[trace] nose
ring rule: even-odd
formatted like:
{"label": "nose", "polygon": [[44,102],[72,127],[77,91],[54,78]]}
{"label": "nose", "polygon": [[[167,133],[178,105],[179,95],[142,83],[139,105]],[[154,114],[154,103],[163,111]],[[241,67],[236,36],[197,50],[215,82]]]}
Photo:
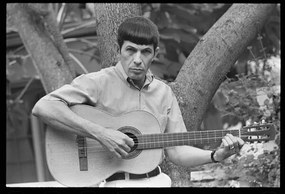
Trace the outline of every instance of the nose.
{"label": "nose", "polygon": [[137,52],[134,57],[134,63],[138,65],[141,64],[142,60],[141,59],[141,53],[139,52]]}

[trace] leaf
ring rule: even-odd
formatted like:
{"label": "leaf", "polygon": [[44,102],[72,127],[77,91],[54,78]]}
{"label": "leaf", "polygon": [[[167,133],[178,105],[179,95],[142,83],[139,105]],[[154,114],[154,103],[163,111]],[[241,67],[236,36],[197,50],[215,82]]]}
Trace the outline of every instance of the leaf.
{"label": "leaf", "polygon": [[212,26],[215,21],[216,21],[217,17],[216,15],[214,16],[208,13],[209,14],[205,14],[204,12],[199,11],[195,11],[188,9],[186,9],[178,5],[174,4],[162,4],[161,6],[161,10],[167,12],[172,16],[177,18],[178,21],[184,21],[189,25],[197,29],[199,31],[197,32],[202,32],[202,35]]}
{"label": "leaf", "polygon": [[196,44],[199,40],[197,36],[195,35],[194,37],[191,33],[187,33],[183,31],[178,29],[168,28],[169,29],[164,29],[160,31],[161,37],[161,38],[168,39],[173,39],[179,43],[182,41],[192,44]]}
{"label": "leaf", "polygon": [[170,23],[170,22],[166,15],[166,12],[162,12],[158,11],[159,12],[151,12],[151,16],[150,17],[153,22],[154,20],[154,22],[158,27],[158,29],[163,29],[168,27]]}
{"label": "leaf", "polygon": [[230,100],[221,92],[219,91],[218,90],[212,99],[212,101],[214,105],[217,109],[223,109],[223,107],[225,107],[227,102]]}
{"label": "leaf", "polygon": [[[23,125],[28,118],[27,113],[25,109],[24,103],[8,103],[7,106],[7,125],[9,125],[12,129],[13,130],[20,130]],[[9,129],[9,128],[10,127],[6,128]]]}
{"label": "leaf", "polygon": [[161,11],[166,12],[167,12],[171,15],[173,15],[177,17],[177,19],[182,20],[184,20],[191,23],[191,22],[195,21],[200,21],[202,20],[198,18],[200,17],[195,16],[193,11],[191,12],[190,10],[182,8],[183,7],[178,6],[175,4],[162,4],[161,7]]}
{"label": "leaf", "polygon": [[174,61],[178,62],[178,55],[176,51],[176,49],[180,47],[178,42],[172,39],[168,39],[170,40],[161,40],[162,43],[163,41],[163,43],[165,47],[164,47],[166,51],[166,53],[164,57],[172,61]]}
{"label": "leaf", "polygon": [[194,36],[199,37],[195,34],[197,33],[197,29],[193,27],[186,22],[182,20],[178,20],[175,16],[174,18],[172,14],[170,17],[172,22],[171,23],[169,26],[171,28],[180,30],[190,33]]}
{"label": "leaf", "polygon": [[178,34],[177,30],[173,29],[164,29],[160,31],[160,35],[161,39],[172,39],[178,42],[180,42],[180,36]]}

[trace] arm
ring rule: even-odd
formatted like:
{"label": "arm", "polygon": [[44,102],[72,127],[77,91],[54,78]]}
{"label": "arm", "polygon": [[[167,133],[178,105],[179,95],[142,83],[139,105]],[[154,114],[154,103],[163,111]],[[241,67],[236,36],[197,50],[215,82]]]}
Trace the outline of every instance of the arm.
{"label": "arm", "polygon": [[[190,146],[175,146],[177,147],[173,147],[166,150],[170,160],[177,165],[189,167],[194,166],[202,165],[204,164],[213,162],[211,158],[211,152],[213,152],[209,150],[205,150],[197,148]],[[221,161],[236,153],[240,153],[239,152],[244,143],[245,142],[241,139],[230,134],[227,134],[222,140],[221,146],[217,148],[216,152],[214,153],[213,157],[215,161]]]}
{"label": "arm", "polygon": [[212,162],[211,159],[211,151],[207,150],[205,150],[190,146],[175,146],[177,147],[173,147],[166,149],[166,152],[170,160],[171,161],[177,165],[182,166],[189,167],[201,165]]}
{"label": "arm", "polygon": [[66,132],[70,132],[98,140],[105,148],[114,154],[118,157],[126,156],[128,151],[130,150],[134,143],[133,140],[126,135],[122,133],[115,130],[105,128],[101,126],[82,118],[70,110],[68,106],[64,102],[57,100],[52,100],[40,99],[33,108],[32,113],[42,119],[46,123],[52,127],[58,129],[65,130]]}
{"label": "arm", "polygon": [[[211,155],[212,151],[200,149],[192,146],[177,146],[171,147],[166,149],[166,153],[171,161],[177,165],[189,167],[194,166],[201,165],[212,162]],[[235,137],[229,134],[222,139],[222,143],[220,147],[216,151],[213,156],[215,161],[221,161],[230,156],[236,153],[238,153],[244,142],[241,138]],[[182,117],[181,112],[176,99],[173,94],[173,99],[171,103],[170,110],[168,116],[168,121],[166,129],[167,134],[168,133],[183,132],[187,132],[187,130]],[[233,145],[235,149],[230,149]]]}
{"label": "arm", "polygon": [[52,100],[40,99],[35,105],[33,109],[32,110],[32,114],[38,117],[44,122],[50,126],[54,128],[63,130],[67,132],[70,132],[75,133],[79,135],[84,136],[95,139],[97,139],[98,134],[102,131],[102,127],[99,126],[94,123],[93,123],[78,116],[68,108],[68,106],[63,102],[58,100]]}

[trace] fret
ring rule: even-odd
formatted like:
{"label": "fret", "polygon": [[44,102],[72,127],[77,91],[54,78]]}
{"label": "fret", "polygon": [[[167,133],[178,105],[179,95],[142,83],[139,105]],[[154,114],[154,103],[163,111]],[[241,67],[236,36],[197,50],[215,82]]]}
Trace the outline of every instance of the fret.
{"label": "fret", "polygon": [[197,139],[196,136],[196,132],[192,133],[194,134],[194,140],[195,144],[197,144],[196,139]]}
{"label": "fret", "polygon": [[200,130],[200,143],[203,144],[202,141],[202,134]]}
{"label": "fret", "polygon": [[161,148],[174,146],[185,145],[194,145],[198,143],[202,144],[206,144],[215,143],[219,141],[228,133],[232,134],[236,136],[240,133],[239,130],[214,130],[212,131],[197,131],[178,133],[170,133],[156,134],[152,134],[138,135],[138,141],[139,141],[137,150],[138,149],[146,149]]}
{"label": "fret", "polygon": [[208,143],[210,143],[209,141],[210,137],[209,139],[209,133],[206,132],[207,134]]}
{"label": "fret", "polygon": [[187,134],[187,139],[185,139],[183,140],[183,144],[186,145],[188,141],[189,137],[189,134]]}

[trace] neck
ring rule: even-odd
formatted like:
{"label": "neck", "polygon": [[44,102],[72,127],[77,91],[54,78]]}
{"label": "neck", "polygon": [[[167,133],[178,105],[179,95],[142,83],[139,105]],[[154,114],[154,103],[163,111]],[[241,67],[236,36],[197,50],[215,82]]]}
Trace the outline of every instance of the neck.
{"label": "neck", "polygon": [[143,86],[145,82],[146,77],[142,80],[138,80],[130,79],[131,82],[139,89],[141,89]]}
{"label": "neck", "polygon": [[201,144],[201,145],[214,143],[221,142],[221,140],[227,133],[231,133],[235,136],[240,136],[240,130],[213,130],[209,131],[196,131],[180,133],[173,133],[153,134],[139,135],[138,137],[138,141],[142,143],[138,143],[138,149],[151,149],[169,147],[173,146],[188,145],[194,145]]}

